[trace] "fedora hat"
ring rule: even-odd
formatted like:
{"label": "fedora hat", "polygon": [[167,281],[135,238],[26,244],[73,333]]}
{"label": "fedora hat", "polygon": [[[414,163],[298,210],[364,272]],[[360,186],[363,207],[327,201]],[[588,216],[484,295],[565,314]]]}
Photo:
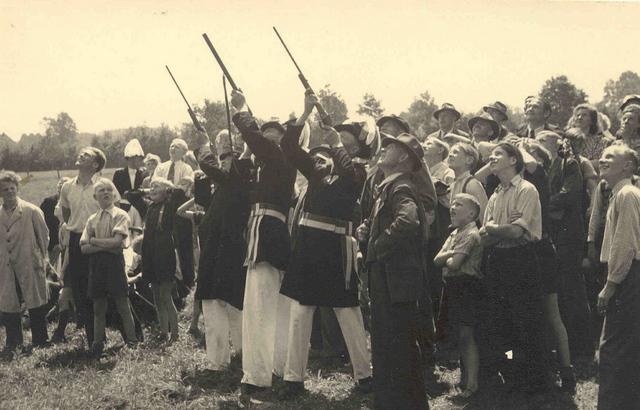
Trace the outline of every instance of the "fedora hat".
{"label": "fedora hat", "polygon": [[416,137],[408,133],[404,133],[394,137],[386,134],[382,141],[382,147],[385,147],[392,143],[396,143],[403,147],[409,154],[413,159],[416,165],[416,168],[420,168],[422,165],[422,159],[424,155],[424,151],[422,146],[420,142]]}
{"label": "fedora hat", "polygon": [[496,102],[483,106],[483,111],[489,113],[490,113],[489,110],[494,110],[498,112],[502,115],[503,119],[501,120],[505,121],[508,120],[507,109],[506,105],[499,101],[496,101]]}
{"label": "fedora hat", "polygon": [[441,112],[448,111],[453,112],[456,116],[456,120],[460,119],[461,115],[459,111],[457,111],[454,105],[449,103],[443,103],[440,108],[433,113],[433,117],[437,120]]}
{"label": "fedora hat", "polygon": [[484,112],[482,114],[472,117],[468,122],[468,128],[472,131],[474,125],[479,121],[485,121],[489,123],[493,131],[492,139],[497,139],[500,135],[501,127],[488,113]]}
{"label": "fedora hat", "polygon": [[377,120],[376,124],[378,127],[382,127],[384,123],[388,122],[389,121],[393,121],[397,123],[402,129],[405,133],[410,133],[410,127],[407,121],[402,118],[401,117],[394,114],[390,114],[392,115],[384,116],[382,117]]}

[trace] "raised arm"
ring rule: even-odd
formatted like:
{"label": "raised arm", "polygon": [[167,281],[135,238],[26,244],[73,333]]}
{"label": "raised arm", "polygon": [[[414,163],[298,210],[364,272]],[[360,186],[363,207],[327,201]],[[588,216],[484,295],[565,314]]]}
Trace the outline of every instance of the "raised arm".
{"label": "raised arm", "polygon": [[243,139],[258,160],[265,162],[282,161],[284,160],[282,153],[276,144],[266,139],[260,130],[254,117],[246,109],[245,97],[238,90],[233,90],[231,102],[238,112],[233,117],[233,122],[239,130]]}

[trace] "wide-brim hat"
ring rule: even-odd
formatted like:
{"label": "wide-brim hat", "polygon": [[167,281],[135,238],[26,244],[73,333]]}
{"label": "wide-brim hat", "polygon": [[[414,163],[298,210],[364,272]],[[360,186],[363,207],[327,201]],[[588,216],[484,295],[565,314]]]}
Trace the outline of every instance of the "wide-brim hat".
{"label": "wide-brim hat", "polygon": [[357,157],[365,159],[369,159],[376,155],[380,148],[380,134],[378,128],[371,119],[361,121],[345,122],[334,127],[335,130],[339,132],[343,131],[348,132],[356,137],[360,148],[356,156]]}
{"label": "wide-brim hat", "polygon": [[489,110],[494,110],[500,113],[503,117],[503,121],[504,121],[508,120],[507,109],[506,105],[499,101],[495,101],[494,103],[489,104],[482,107],[483,111],[489,113]]}
{"label": "wide-brim hat", "polygon": [[624,97],[622,102],[619,108],[620,111],[624,111],[625,108],[629,105],[633,104],[640,105],[640,95],[634,94],[630,95],[627,95]]}
{"label": "wide-brim hat", "polygon": [[384,138],[383,138],[381,143],[382,147],[385,147],[392,143],[396,143],[403,147],[415,161],[416,168],[420,168],[423,164],[422,159],[424,155],[424,151],[422,146],[420,142],[416,137],[412,135],[407,133],[403,133],[395,137],[385,134]]}
{"label": "wide-brim hat", "polygon": [[441,112],[448,111],[453,112],[456,116],[456,120],[459,120],[461,117],[461,113],[457,110],[453,104],[448,103],[444,103],[440,108],[433,113],[433,117],[437,120]]}
{"label": "wide-brim hat", "polygon": [[377,120],[376,124],[378,127],[382,127],[385,122],[392,121],[396,122],[402,129],[404,132],[409,133],[411,132],[410,127],[407,121],[400,117],[394,114],[390,114],[392,115],[384,116],[382,117]]}
{"label": "wide-brim hat", "polygon": [[282,124],[277,121],[268,121],[263,124],[260,128],[261,132],[263,132],[267,129],[272,128],[277,130],[283,134],[286,132],[285,128]]}
{"label": "wide-brim hat", "polygon": [[493,131],[492,139],[496,139],[500,136],[501,126],[487,113],[485,112],[480,115],[472,117],[468,122],[468,126],[470,131],[472,131],[474,125],[479,121],[484,121],[489,122]]}

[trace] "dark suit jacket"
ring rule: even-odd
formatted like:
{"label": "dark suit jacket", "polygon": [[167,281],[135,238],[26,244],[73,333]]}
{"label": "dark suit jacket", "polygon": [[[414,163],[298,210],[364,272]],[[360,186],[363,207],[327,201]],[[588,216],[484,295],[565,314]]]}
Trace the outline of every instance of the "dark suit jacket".
{"label": "dark suit jacket", "polygon": [[[525,123],[516,130],[515,133],[518,137],[525,138],[529,137],[528,130],[528,125]],[[553,124],[545,123],[544,127],[542,128],[545,130],[552,131],[556,132],[561,130],[559,127]]]}
{"label": "dark suit jacket", "polygon": [[138,211],[143,219],[146,213],[146,205],[140,195],[125,195],[126,192],[137,190],[141,187],[143,181],[146,176],[145,172],[137,169],[133,186],[132,188],[128,172],[128,168],[126,168],[115,170],[113,177],[113,183],[122,197],[127,199]]}
{"label": "dark suit jacket", "polygon": [[425,280],[425,257],[424,253],[426,245],[424,208],[418,198],[416,187],[411,174],[403,174],[390,183],[383,187],[379,195],[380,206],[376,209],[374,205],[370,227],[370,234],[367,255],[367,264],[381,264],[384,268],[390,295],[392,303],[397,303],[417,301],[423,296]]}

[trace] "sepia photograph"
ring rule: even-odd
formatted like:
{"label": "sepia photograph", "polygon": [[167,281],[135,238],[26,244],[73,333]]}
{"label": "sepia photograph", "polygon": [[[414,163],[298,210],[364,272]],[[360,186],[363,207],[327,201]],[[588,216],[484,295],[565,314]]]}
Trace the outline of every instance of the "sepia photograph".
{"label": "sepia photograph", "polygon": [[0,281],[0,409],[104,409],[585,410],[640,410],[640,1],[634,0],[323,0],[0,0]]}

